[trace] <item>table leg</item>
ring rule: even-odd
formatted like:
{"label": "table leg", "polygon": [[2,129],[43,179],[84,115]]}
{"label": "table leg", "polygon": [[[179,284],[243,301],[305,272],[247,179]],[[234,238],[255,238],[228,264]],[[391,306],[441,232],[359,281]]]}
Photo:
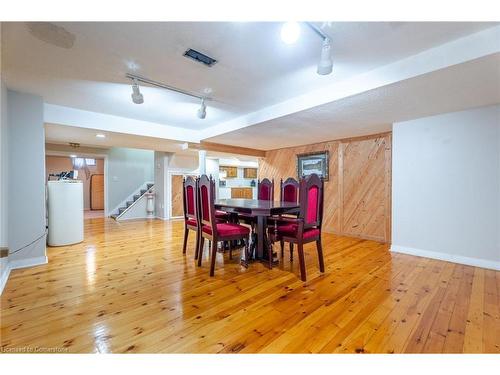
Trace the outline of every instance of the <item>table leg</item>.
{"label": "table leg", "polygon": [[256,258],[259,259],[263,259],[264,255],[264,248],[266,241],[266,237],[267,217],[265,216],[257,216],[257,251]]}

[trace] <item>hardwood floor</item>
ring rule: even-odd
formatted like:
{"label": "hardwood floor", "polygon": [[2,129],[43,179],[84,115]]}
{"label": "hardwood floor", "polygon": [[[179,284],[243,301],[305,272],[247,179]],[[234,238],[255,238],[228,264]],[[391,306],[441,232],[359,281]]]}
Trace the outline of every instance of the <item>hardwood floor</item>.
{"label": "hardwood floor", "polygon": [[215,278],[208,277],[208,252],[205,248],[203,268],[198,268],[193,260],[194,237],[190,238],[187,256],[182,255],[182,222],[144,221],[122,222],[99,218],[85,221],[85,240],[82,244],[48,249],[49,264],[37,267],[13,271],[1,297],[1,346],[4,352],[28,347],[27,351],[114,352],[296,353],[386,353],[419,352],[446,353],[476,352],[500,353],[500,272],[389,252],[386,244],[324,234],[326,274],[319,274],[314,244],[306,246],[308,283],[300,282],[298,263],[289,261],[289,251],[279,267],[269,270],[263,264],[251,264],[247,270],[241,267],[236,256],[230,261],[227,254],[218,254]]}

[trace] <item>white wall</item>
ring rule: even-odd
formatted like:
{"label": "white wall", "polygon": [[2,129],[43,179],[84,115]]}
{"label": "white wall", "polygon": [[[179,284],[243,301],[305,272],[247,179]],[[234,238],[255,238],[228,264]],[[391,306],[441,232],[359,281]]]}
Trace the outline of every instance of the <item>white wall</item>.
{"label": "white wall", "polygon": [[10,203],[8,207],[8,230],[9,262],[12,268],[42,263],[46,261],[44,237],[17,253],[13,253],[18,249],[28,244],[45,233],[46,228],[45,177],[45,145],[43,119],[43,100],[39,96],[7,90],[8,132],[8,198]]}
{"label": "white wall", "polygon": [[133,192],[146,182],[150,182],[154,181],[154,152],[149,150],[144,150],[125,148],[115,148],[110,149],[108,153],[108,166],[106,178],[108,193],[108,199],[107,206],[109,210],[112,210],[124,200]]}
{"label": "white wall", "polygon": [[[1,59],[1,33],[2,25],[0,22],[0,248],[6,247],[8,246],[7,229],[7,212],[8,208],[7,191],[8,186],[7,169],[8,167],[7,162],[8,158],[7,151],[7,95],[6,88],[2,80]],[[8,265],[8,257],[0,258],[0,294],[8,276],[7,263]]]}
{"label": "white wall", "polygon": [[392,241],[392,250],[490,268],[500,269],[500,105],[396,123],[393,128]]}
{"label": "white wall", "polygon": [[167,190],[167,180],[166,182],[169,159],[172,153],[168,153],[155,151],[154,154],[154,164],[155,162],[154,178],[155,188],[154,186],[155,194],[155,216],[161,219],[168,219],[167,202],[168,197]]}

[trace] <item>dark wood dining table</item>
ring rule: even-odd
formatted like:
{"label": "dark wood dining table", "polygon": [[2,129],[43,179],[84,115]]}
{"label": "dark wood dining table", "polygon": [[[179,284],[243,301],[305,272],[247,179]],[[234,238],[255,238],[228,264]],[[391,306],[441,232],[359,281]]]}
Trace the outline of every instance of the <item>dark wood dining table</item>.
{"label": "dark wood dining table", "polygon": [[267,227],[267,218],[274,215],[295,213],[299,211],[299,203],[262,200],[254,199],[220,199],[215,201],[215,208],[218,210],[225,211],[231,213],[242,213],[257,217],[257,238],[255,258],[258,260],[264,260],[264,253],[265,245],[267,242],[267,235],[266,231]]}

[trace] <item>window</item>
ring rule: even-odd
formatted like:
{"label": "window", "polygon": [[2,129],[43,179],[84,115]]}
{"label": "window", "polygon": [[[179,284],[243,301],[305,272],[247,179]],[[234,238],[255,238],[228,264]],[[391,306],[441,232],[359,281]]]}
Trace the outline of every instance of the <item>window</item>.
{"label": "window", "polygon": [[88,158],[74,157],[72,158],[73,164],[73,168],[76,169],[82,169],[86,167],[92,166],[96,166],[96,160],[93,158]]}
{"label": "window", "polygon": [[84,166],[84,160],[85,159],[76,157],[72,159],[73,161],[73,168],[76,169],[82,169]]}

